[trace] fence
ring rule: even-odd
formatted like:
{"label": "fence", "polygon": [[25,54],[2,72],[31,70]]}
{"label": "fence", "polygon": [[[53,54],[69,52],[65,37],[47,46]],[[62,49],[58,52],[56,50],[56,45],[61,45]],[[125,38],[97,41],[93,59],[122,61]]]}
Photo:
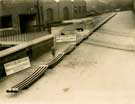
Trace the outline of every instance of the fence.
{"label": "fence", "polygon": [[31,33],[17,34],[19,33],[14,34],[10,33],[6,33],[6,32],[2,34],[0,34],[0,42],[27,42],[34,39],[44,36],[48,33],[44,31],[42,32],[37,32]]}

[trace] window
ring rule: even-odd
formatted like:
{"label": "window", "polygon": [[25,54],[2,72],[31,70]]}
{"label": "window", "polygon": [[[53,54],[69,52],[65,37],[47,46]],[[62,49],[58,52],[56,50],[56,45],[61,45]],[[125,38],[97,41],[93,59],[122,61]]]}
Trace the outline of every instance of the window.
{"label": "window", "polygon": [[49,8],[46,10],[47,14],[47,20],[48,22],[52,22],[54,19],[54,12],[52,8]]}
{"label": "window", "polygon": [[86,6],[83,6],[83,12],[86,12]]}
{"label": "window", "polygon": [[11,15],[9,16],[4,16],[0,17],[0,28],[8,28],[12,27],[12,16]]}
{"label": "window", "polygon": [[78,13],[77,7],[75,5],[74,8],[74,13]]}

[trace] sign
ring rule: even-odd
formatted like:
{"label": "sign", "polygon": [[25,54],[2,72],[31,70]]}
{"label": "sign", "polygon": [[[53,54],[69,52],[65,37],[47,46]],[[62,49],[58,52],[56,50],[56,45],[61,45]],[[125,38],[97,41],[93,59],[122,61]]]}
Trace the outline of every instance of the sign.
{"label": "sign", "polygon": [[6,75],[10,75],[23,70],[27,68],[31,67],[30,61],[29,57],[25,57],[14,61],[9,62],[5,64],[4,64]]}
{"label": "sign", "polygon": [[75,42],[76,40],[76,35],[59,35],[61,36],[56,36],[56,42]]}

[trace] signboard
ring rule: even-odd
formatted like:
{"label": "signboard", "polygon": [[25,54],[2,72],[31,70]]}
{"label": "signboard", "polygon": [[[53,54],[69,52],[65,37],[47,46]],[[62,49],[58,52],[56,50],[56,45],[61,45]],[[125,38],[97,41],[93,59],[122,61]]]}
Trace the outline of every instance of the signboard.
{"label": "signboard", "polygon": [[25,57],[14,61],[9,62],[4,64],[6,75],[10,75],[23,70],[27,68],[31,67],[30,61],[29,57]]}
{"label": "signboard", "polygon": [[76,40],[76,35],[59,35],[61,36],[56,36],[56,42],[75,42]]}

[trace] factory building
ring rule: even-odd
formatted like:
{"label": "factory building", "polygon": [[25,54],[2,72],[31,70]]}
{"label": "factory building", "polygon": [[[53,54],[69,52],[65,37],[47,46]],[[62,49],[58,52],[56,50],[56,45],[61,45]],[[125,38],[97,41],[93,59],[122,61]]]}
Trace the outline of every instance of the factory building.
{"label": "factory building", "polygon": [[18,34],[23,33],[40,31],[45,30],[46,27],[47,29],[48,24],[56,23],[61,21],[66,20],[77,18],[82,18],[86,16],[86,1],[84,0],[73,0],[75,1],[65,0],[56,1],[54,0],[0,0],[0,34]]}

